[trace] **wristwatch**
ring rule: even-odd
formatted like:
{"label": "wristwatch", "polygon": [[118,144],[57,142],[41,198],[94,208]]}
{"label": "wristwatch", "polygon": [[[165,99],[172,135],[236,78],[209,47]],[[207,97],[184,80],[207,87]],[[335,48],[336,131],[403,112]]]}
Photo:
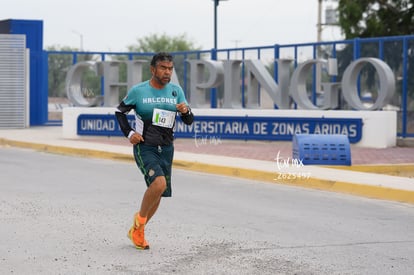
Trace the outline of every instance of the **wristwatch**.
{"label": "wristwatch", "polygon": [[191,114],[191,109],[188,105],[187,108],[187,112],[185,113],[180,114],[183,116],[187,116],[187,115]]}

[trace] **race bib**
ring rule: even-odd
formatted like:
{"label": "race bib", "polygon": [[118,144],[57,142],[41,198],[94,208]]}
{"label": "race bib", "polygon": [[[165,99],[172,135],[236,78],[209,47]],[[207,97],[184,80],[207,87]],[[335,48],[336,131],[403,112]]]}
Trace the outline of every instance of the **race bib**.
{"label": "race bib", "polygon": [[163,127],[167,128],[171,128],[173,127],[176,115],[176,112],[169,111],[160,109],[154,108],[153,112],[152,123],[154,125]]}
{"label": "race bib", "polygon": [[141,135],[143,134],[144,123],[139,116],[135,115],[135,131]]}

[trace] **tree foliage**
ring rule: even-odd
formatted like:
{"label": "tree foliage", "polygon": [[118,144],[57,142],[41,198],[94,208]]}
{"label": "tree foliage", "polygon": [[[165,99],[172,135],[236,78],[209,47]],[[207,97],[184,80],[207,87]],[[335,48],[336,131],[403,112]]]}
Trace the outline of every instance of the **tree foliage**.
{"label": "tree foliage", "polygon": [[374,37],[385,36],[406,35],[414,33],[414,0],[339,0],[338,10],[339,14],[339,24],[347,40],[356,37]]}
{"label": "tree foliage", "polygon": [[[194,45],[194,43],[187,38],[186,34],[183,34],[175,36],[170,36],[164,33],[162,34],[152,34],[142,38],[138,39],[138,44],[128,46],[128,50],[131,52],[147,53],[166,52],[189,52],[194,51],[201,50],[201,48]],[[185,61],[183,55],[176,55],[174,59],[175,70],[179,81],[183,81],[184,77],[184,65]],[[149,66],[147,63],[147,69],[143,71],[143,80],[150,78],[150,73]],[[152,57],[147,57],[148,61]],[[140,59],[144,59],[141,56]]]}
{"label": "tree foliage", "polygon": [[[46,49],[48,51],[61,51],[66,53],[48,53],[48,95],[51,97],[62,97],[66,95],[65,86],[65,82],[67,73],[69,69],[73,64],[73,55],[67,53],[70,52],[78,51],[78,49],[65,46],[51,46]],[[88,71],[83,77],[81,84],[88,88],[83,90],[89,90],[89,94],[85,95],[87,97],[91,97],[96,94],[100,94],[100,80],[92,71]],[[93,60],[94,56],[90,54],[77,54],[77,62]]]}
{"label": "tree foliage", "polygon": [[[398,36],[403,35],[409,35],[414,33],[414,0],[339,0],[338,10],[339,16],[339,25],[346,39],[376,37]],[[395,41],[385,41],[383,49],[383,57],[385,61],[393,70],[397,77],[401,74],[402,66],[402,43]],[[364,43],[359,50],[360,57],[378,57],[379,53],[379,45],[374,43]],[[342,56],[342,61],[337,64],[341,67],[345,67],[352,58],[352,47],[347,47],[337,56]],[[375,70],[369,68],[361,75],[366,78],[368,89],[375,86],[376,81]],[[410,42],[408,54],[408,75],[414,74],[414,62],[413,53],[414,45]],[[408,78],[409,87],[414,87],[414,79]],[[397,82],[397,91],[401,91],[401,83]],[[409,89],[409,94],[414,95],[414,89]]]}
{"label": "tree foliage", "polygon": [[185,51],[200,50],[200,48],[196,47],[193,42],[188,39],[185,34],[180,35],[176,36],[169,36],[165,33],[160,35],[158,34],[152,34],[148,36],[138,39],[138,45],[129,45],[128,50],[132,52],[159,52],[163,51],[168,52],[174,52]]}
{"label": "tree foliage", "polygon": [[[58,97],[64,95],[64,89],[66,74],[69,67],[72,63],[72,55],[50,54],[48,56],[48,92],[49,96],[54,97]],[[46,48],[49,51],[69,51],[73,50],[69,47],[65,47],[51,46]]]}
{"label": "tree foliage", "polygon": [[[66,97],[65,84],[66,75],[69,69],[73,64],[74,60],[74,56],[71,52],[79,51],[79,49],[66,46],[55,46],[48,46],[45,50],[56,52],[48,54],[48,92],[50,97]],[[165,34],[160,35],[153,34],[148,36],[138,39],[138,44],[128,46],[129,52],[147,53],[151,54],[155,52],[165,51],[170,52],[193,51],[200,50],[187,38],[185,34],[177,36],[169,36]],[[95,96],[100,94],[101,86],[100,76],[98,76],[92,71],[88,71],[83,75],[81,85],[82,92],[86,98]],[[98,60],[98,57],[87,53],[78,53],[76,56],[76,62]],[[183,77],[182,63],[184,63],[184,58],[180,55],[175,58],[176,70],[178,77]],[[125,82],[127,73],[125,64],[120,64],[119,71],[119,78],[120,82]],[[116,60],[123,61],[127,60],[127,55],[114,55],[111,60]],[[143,70],[143,80],[148,79],[150,76],[148,61],[147,70]],[[120,97],[122,98],[126,92],[126,87],[120,87]],[[151,57],[141,57],[136,58],[149,60]]]}

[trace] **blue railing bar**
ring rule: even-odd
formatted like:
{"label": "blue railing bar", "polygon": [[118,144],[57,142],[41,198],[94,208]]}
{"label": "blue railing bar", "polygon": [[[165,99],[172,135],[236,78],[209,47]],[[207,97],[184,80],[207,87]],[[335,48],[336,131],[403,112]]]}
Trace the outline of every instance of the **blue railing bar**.
{"label": "blue railing bar", "polygon": [[382,60],[384,60],[384,40],[380,40],[378,41],[379,47],[379,58]]}
{"label": "blue railing bar", "polygon": [[296,63],[294,65],[296,69],[297,66],[298,52],[298,47],[294,47],[294,61],[295,59],[294,63]]}
{"label": "blue railing bar", "polygon": [[407,136],[407,114],[408,110],[407,106],[408,100],[408,91],[407,87],[408,73],[408,39],[404,38],[403,39],[403,56],[402,87],[402,100],[401,104],[402,112],[402,136],[405,137]]}
{"label": "blue railing bar", "polygon": [[[285,44],[280,46],[283,47],[292,47],[297,46],[301,47],[305,46],[322,45],[330,45],[334,43],[339,44],[350,44],[354,43],[354,40],[359,40],[363,43],[368,42],[378,42],[378,40],[398,41],[401,40],[401,36],[387,36],[389,37],[385,37],[365,38],[357,38],[345,40],[324,41],[318,42],[301,43],[295,44]],[[403,37],[409,40],[414,39],[414,35],[408,35]]]}
{"label": "blue railing bar", "polygon": [[241,90],[242,94],[242,107],[245,107],[245,84],[246,86],[245,79],[245,67],[244,63],[245,59],[245,51],[243,48],[242,53],[242,84]]}
{"label": "blue railing bar", "polygon": [[187,87],[187,83],[186,79],[187,73],[187,63],[186,61],[188,57],[188,54],[186,53],[184,54],[183,75],[184,79],[183,80],[183,89],[186,96],[186,98],[188,98]]}
{"label": "blue railing bar", "polygon": [[[246,50],[250,50],[267,49],[271,49],[275,46],[261,46],[257,47],[251,46],[253,47],[243,47],[242,49]],[[241,50],[241,48],[228,48],[224,49],[217,49],[217,52],[224,52],[228,50],[232,51]]]}
{"label": "blue railing bar", "polygon": [[[105,87],[104,78],[102,75],[100,80],[101,86],[101,96],[103,97],[105,93]],[[104,61],[105,61],[105,54],[103,53],[101,53],[101,60]]]}
{"label": "blue railing bar", "polygon": [[[298,65],[298,61],[296,57],[294,60],[294,68],[296,69]],[[294,105],[294,109],[297,109],[297,103],[295,102],[292,104]],[[297,48],[299,47],[295,46],[295,52],[297,52]]]}
{"label": "blue railing bar", "polygon": [[[313,65],[312,84],[312,94],[311,96],[312,102],[315,106],[317,101],[316,90],[320,88],[318,87],[317,86],[317,65]],[[313,47],[313,57],[314,59],[318,59],[318,45],[315,44]]]}
{"label": "blue railing bar", "polygon": [[[279,44],[275,44],[273,48],[274,50],[274,59],[275,59],[273,63],[274,63],[274,78],[278,84],[278,65],[276,61],[276,60],[280,58],[280,48]],[[278,107],[275,103],[273,108],[278,109]]]}
{"label": "blue railing bar", "polygon": [[[210,91],[210,104],[211,108],[217,108],[217,88],[211,88]],[[214,49],[214,47],[211,51],[211,59],[213,60],[217,60],[217,49]]]}
{"label": "blue railing bar", "polygon": [[[389,37],[365,38],[358,38],[346,40],[323,41],[321,42],[313,42],[294,44],[288,44],[280,45],[281,48],[285,48],[297,46],[298,47],[303,47],[317,45],[347,44],[350,44],[354,42],[355,39],[360,40],[361,43],[370,42],[378,42],[378,40],[391,41],[397,41],[401,40],[401,36],[387,36]],[[103,52],[99,51],[58,51],[54,50],[52,51],[46,51],[50,54],[70,54],[74,53],[91,54],[95,54],[99,55]],[[174,52],[169,52],[172,54],[178,54],[189,53],[187,54],[196,53],[211,53],[211,50],[192,50],[194,51]],[[248,50],[266,49],[270,49],[274,48],[274,44],[273,46],[244,47],[243,49]],[[217,52],[222,52],[229,51],[240,50],[240,48],[227,48],[225,49],[217,49]],[[151,56],[155,53],[151,53],[129,52],[135,55],[146,56]],[[112,55],[125,55],[125,52],[107,52],[107,54]],[[414,39],[414,35],[408,35],[404,38],[408,40]]]}
{"label": "blue railing bar", "polygon": [[[358,59],[360,56],[360,38],[357,38],[353,40],[353,48],[354,46],[353,53],[353,61]],[[361,92],[360,87],[361,87],[360,83],[360,79],[361,75],[358,76],[357,85],[358,91],[358,95],[361,96]]]}
{"label": "blue railing bar", "polygon": [[77,62],[77,55],[78,54],[74,53],[72,55],[72,64],[76,64]]}
{"label": "blue railing bar", "polygon": [[278,81],[278,68],[276,60],[279,59],[280,55],[279,49],[279,45],[277,44],[275,44],[273,48],[274,50],[274,62],[273,60],[274,66],[274,74],[273,76],[276,81],[277,83]]}
{"label": "blue railing bar", "polygon": [[[338,44],[334,43],[332,45],[332,58],[335,59],[336,59],[337,55],[337,51],[336,50],[337,45]],[[336,82],[337,80],[337,76],[335,75],[334,74],[331,78],[331,82]]]}
{"label": "blue railing bar", "polygon": [[[261,93],[260,94],[261,89],[261,86],[259,82],[258,87],[258,97],[257,99],[260,106],[261,102],[260,99]],[[261,49],[257,49],[257,59],[260,60],[261,58]]]}

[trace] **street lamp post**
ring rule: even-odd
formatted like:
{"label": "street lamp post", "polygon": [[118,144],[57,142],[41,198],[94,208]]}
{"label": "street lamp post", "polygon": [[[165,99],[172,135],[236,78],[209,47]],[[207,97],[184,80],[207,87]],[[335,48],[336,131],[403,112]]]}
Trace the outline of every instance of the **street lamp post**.
{"label": "street lamp post", "polygon": [[[320,43],[322,40],[322,0],[318,0],[318,4],[317,23],[317,43]],[[321,87],[321,65],[319,62],[316,66],[316,74],[315,81],[316,81],[315,85],[316,89],[314,92],[318,93],[320,91]],[[321,57],[321,48],[320,44],[317,45],[316,54],[316,59],[322,58]],[[316,95],[314,98],[314,103],[316,103]]]}
{"label": "street lamp post", "polygon": [[214,48],[216,51],[217,47],[217,8],[219,4],[220,0],[213,0],[214,2]]}
{"label": "street lamp post", "polygon": [[217,8],[219,4],[220,1],[228,1],[226,0],[213,0],[214,2],[214,49],[217,49]]}
{"label": "street lamp post", "polygon": [[[322,57],[321,45],[320,44],[322,41],[322,37],[323,27],[326,26],[332,26],[337,25],[337,20],[333,14],[333,17],[328,22],[327,17],[327,9],[325,9],[325,23],[322,22],[322,15],[323,7],[322,2],[323,0],[317,0],[318,1],[317,14],[317,43],[318,43],[316,51],[316,58],[318,59]],[[321,65],[319,62],[316,66],[316,89],[319,90],[321,89]],[[324,0],[326,2],[337,2],[337,0]],[[330,11],[332,11],[336,12],[331,8]]]}
{"label": "street lamp post", "polygon": [[[338,25],[338,21],[336,12],[336,8],[331,7],[333,6],[328,6],[325,10],[325,21],[323,24],[322,20],[323,6],[322,2],[323,0],[317,0],[318,1],[317,20],[317,42],[321,42],[322,41],[322,37],[323,27],[326,26],[336,26]],[[337,2],[339,1],[337,0],[324,0],[326,2],[330,3]]]}
{"label": "street lamp post", "polygon": [[318,0],[318,7],[317,24],[317,42],[321,42],[322,38],[322,0]]}
{"label": "street lamp post", "polygon": [[[226,0],[213,0],[214,2],[214,47],[212,53],[212,60],[217,60],[217,8],[219,4],[220,1],[228,1]],[[216,88],[212,88],[211,91],[211,106],[212,108],[216,108],[217,106],[217,92],[216,94],[217,89]]]}
{"label": "street lamp post", "polygon": [[78,35],[79,35],[80,39],[80,51],[83,51],[83,36],[80,32],[73,30],[72,31],[72,32]]}

